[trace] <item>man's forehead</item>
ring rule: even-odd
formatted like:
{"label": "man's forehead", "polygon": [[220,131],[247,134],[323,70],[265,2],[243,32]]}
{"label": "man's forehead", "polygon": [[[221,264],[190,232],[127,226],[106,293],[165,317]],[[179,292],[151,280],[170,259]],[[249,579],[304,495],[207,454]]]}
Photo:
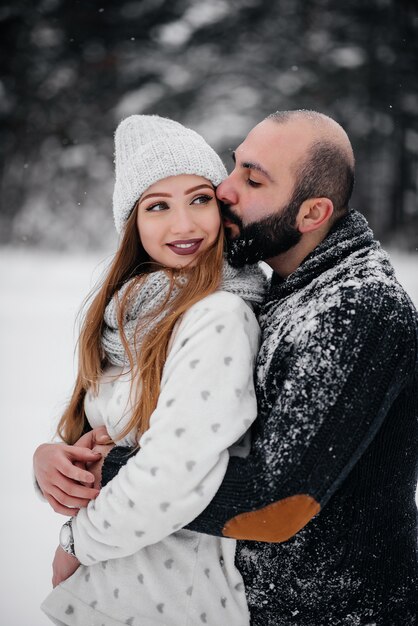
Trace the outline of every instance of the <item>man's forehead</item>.
{"label": "man's forehead", "polygon": [[253,163],[257,165],[256,169],[263,168],[272,175],[273,169],[280,163],[281,167],[285,164],[291,165],[302,154],[304,154],[310,142],[303,130],[294,124],[279,124],[271,120],[264,120],[250,131],[242,143],[237,147],[233,156],[238,164],[246,163]]}
{"label": "man's forehead", "polygon": [[[265,120],[252,129],[244,140],[238,146],[235,151],[236,158],[253,158],[258,160],[258,154],[265,152],[266,140],[271,141],[275,134],[275,129],[270,130],[268,126],[266,129]],[[249,157],[251,153],[253,156]]]}

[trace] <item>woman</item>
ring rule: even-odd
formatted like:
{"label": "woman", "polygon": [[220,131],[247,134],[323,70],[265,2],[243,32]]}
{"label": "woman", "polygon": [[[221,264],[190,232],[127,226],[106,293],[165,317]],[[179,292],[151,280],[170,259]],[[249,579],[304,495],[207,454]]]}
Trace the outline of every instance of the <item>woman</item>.
{"label": "woman", "polygon": [[209,623],[241,626],[250,623],[242,579],[234,565],[235,541],[180,530],[207,506],[222,481],[230,454],[246,454],[248,447],[246,432],[257,415],[252,373],[259,342],[259,329],[253,309],[262,301],[265,283],[260,269],[234,270],[223,259],[223,231],[214,189],[227,174],[221,160],[199,135],[177,123],[157,116],[130,116],[119,125],[115,138],[116,181],[114,195],[114,220],[122,241],[102,286],[87,312],[80,338],[78,376],[71,401],[59,424],[59,433],[67,444],[75,444],[89,427],[105,426],[113,442],[140,448],[102,492],[64,525],[56,558],[73,574],[54,589],[41,606],[54,623],[72,625],[98,624],[171,625]]}

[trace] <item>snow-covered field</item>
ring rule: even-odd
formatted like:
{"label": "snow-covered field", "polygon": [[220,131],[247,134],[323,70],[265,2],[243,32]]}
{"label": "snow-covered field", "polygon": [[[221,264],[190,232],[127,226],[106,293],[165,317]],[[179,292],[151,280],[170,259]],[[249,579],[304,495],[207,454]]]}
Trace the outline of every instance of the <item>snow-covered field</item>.
{"label": "snow-covered field", "polygon": [[[1,376],[0,410],[2,434],[1,471],[2,514],[0,518],[2,573],[0,612],[0,626],[46,626],[51,623],[40,611],[39,605],[50,589],[52,557],[57,543],[58,531],[65,518],[56,514],[34,494],[31,479],[32,454],[38,444],[51,438],[58,417],[70,392],[74,374],[73,354],[76,336],[75,317],[83,299],[103,269],[105,256],[74,256],[0,249],[0,289],[1,297],[0,316]],[[418,257],[392,252],[392,258],[399,278],[418,307]]]}

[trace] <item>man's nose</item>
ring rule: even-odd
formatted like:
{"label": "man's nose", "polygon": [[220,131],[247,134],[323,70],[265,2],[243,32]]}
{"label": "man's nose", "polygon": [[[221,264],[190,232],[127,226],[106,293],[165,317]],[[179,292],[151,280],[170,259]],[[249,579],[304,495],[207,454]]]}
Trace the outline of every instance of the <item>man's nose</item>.
{"label": "man's nose", "polygon": [[231,174],[217,187],[216,194],[217,198],[222,202],[228,205],[233,205],[237,204],[238,200],[238,196],[234,185],[233,178],[233,174]]}

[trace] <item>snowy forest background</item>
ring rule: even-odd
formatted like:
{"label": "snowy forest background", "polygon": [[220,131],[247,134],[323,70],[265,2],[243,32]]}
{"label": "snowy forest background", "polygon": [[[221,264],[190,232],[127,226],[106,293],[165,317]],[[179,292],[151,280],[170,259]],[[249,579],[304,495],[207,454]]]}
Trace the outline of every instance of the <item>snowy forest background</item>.
{"label": "snowy forest background", "polygon": [[70,392],[74,376],[75,318],[84,297],[99,277],[117,244],[111,214],[113,133],[120,119],[132,113],[156,113],[177,119],[201,132],[231,167],[230,153],[253,125],[275,109],[314,108],[330,115],[347,128],[357,157],[357,177],[353,205],[364,213],[391,256],[399,278],[418,306],[418,11],[415,0],[347,0],[342,4],[327,0],[133,0],[127,1],[3,0],[0,4],[0,342],[2,354],[0,412],[2,417],[1,490],[3,501],[0,529],[3,575],[0,590],[0,626],[45,626],[50,623],[37,608],[50,588],[50,565],[63,519],[36,498],[31,486],[31,457],[36,445],[52,437],[55,425]]}
{"label": "snowy forest background", "polygon": [[229,154],[254,124],[276,109],[313,108],[334,116],[346,129],[353,143],[357,159],[357,178],[354,205],[365,213],[379,237],[414,250],[418,236],[418,14],[416,0],[347,0],[341,4],[328,0],[145,0],[139,1],[17,0],[0,6],[0,152],[2,165],[0,171],[0,243],[37,244],[58,249],[97,249],[114,241],[111,214],[113,132],[120,119],[132,113],[156,113],[176,119],[200,131],[230,164]]}

